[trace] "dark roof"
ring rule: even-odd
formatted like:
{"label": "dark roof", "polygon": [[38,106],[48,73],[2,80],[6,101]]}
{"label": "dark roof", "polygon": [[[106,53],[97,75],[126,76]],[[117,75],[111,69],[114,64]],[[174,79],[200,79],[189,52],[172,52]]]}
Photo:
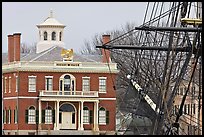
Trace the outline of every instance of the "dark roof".
{"label": "dark roof", "polygon": [[[40,53],[37,53],[33,52],[26,54],[22,54],[21,52],[21,59],[19,60],[24,61],[52,61],[50,62],[58,61],[62,61],[63,59],[63,57],[61,55],[61,50],[63,49],[62,47],[54,46]],[[76,62],[101,62],[102,60],[102,55],[81,55],[74,53],[74,56],[73,61]],[[8,62],[8,53],[2,53],[2,64]]]}

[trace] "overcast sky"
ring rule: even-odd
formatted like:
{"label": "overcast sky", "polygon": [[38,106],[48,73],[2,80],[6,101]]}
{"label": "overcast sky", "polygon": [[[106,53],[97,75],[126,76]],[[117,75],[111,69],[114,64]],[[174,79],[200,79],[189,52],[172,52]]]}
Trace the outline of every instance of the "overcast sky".
{"label": "overcast sky", "polygon": [[38,30],[36,25],[41,23],[49,16],[51,8],[53,11],[53,15],[55,19],[66,26],[64,32],[64,41],[67,49],[72,48],[77,52],[84,46],[84,40],[91,41],[94,35],[99,33],[103,33],[115,29],[119,29],[123,26],[128,22],[138,24],[138,26],[142,24],[143,19],[146,8],[147,2],[3,2],[2,5],[2,52],[8,52],[7,45],[8,45],[7,36],[8,34],[12,34],[16,32],[21,32],[21,43],[26,43],[31,46],[34,42],[38,42]]}

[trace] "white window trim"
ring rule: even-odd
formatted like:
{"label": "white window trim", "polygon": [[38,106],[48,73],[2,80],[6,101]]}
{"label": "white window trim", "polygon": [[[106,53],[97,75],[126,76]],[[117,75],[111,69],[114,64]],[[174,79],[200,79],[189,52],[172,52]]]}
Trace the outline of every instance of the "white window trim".
{"label": "white window trim", "polygon": [[45,90],[47,91],[46,87],[47,87],[46,83],[47,85],[46,80],[47,78],[51,78],[52,80],[52,91],[53,89],[53,76],[45,76]]}
{"label": "white window trim", "polygon": [[90,91],[90,77],[82,77],[82,91],[87,92],[86,90],[83,90],[83,79],[89,79],[89,90],[87,91]]}
{"label": "white window trim", "polygon": [[[29,79],[28,80],[28,92],[36,92],[36,90],[34,91],[30,91],[29,88]],[[28,78],[36,78],[35,79],[35,81],[37,76],[28,76]],[[35,85],[36,86],[36,82]],[[37,87],[35,87],[35,88],[36,88]]]}
{"label": "white window trim", "polygon": [[45,76],[45,78],[53,78],[53,76]]}
{"label": "white window trim", "polygon": [[[51,122],[48,122],[45,120],[45,124],[53,124],[52,115],[52,109],[45,109],[45,113],[46,115],[46,110],[51,110]],[[46,119],[47,114],[46,116],[45,114],[45,119]]]}
{"label": "white window trim", "polygon": [[11,109],[9,109],[8,114],[8,124],[11,124]]}
{"label": "white window trim", "polygon": [[34,110],[35,112],[35,119],[36,117],[36,108],[34,109],[28,109],[28,124],[36,124],[36,119],[35,122],[29,122],[29,118],[30,114],[29,116],[29,110]]}
{"label": "white window trim", "polygon": [[18,92],[17,88],[18,90],[19,86],[18,88],[18,76],[16,76],[16,91],[14,92]]}
{"label": "white window trim", "polygon": [[14,113],[15,117],[14,123],[17,124],[18,118],[17,119],[18,113],[17,109],[15,109],[15,115]]}
{"label": "white window trim", "polygon": [[6,114],[7,112],[5,108],[4,111],[4,119],[3,123],[6,124],[6,117],[7,115]]}
{"label": "white window trim", "polygon": [[[85,124],[83,119],[83,124],[86,125],[90,124],[90,110],[88,108],[87,112],[88,110],[88,122],[86,123]],[[83,109],[83,111],[84,111],[84,110]],[[83,115],[84,115],[84,114],[83,113]]]}
{"label": "white window trim", "polygon": [[[98,113],[98,124],[101,125],[107,125],[106,122],[102,123],[99,122],[100,116],[99,114],[100,110],[99,108]],[[105,122],[106,120],[106,108],[105,110]]]}
{"label": "white window trim", "polygon": [[[104,80],[105,79],[106,80],[106,83],[105,86],[106,86],[106,90],[105,91],[101,91],[99,90],[99,93],[102,93],[103,94],[103,93],[106,94],[107,93],[107,77],[99,77],[99,87],[100,87],[100,80]],[[100,88],[99,89],[100,89]]]}
{"label": "white window trim", "polygon": [[8,82],[9,86],[8,93],[11,93],[11,77],[9,77],[9,84]]}
{"label": "white window trim", "polygon": [[6,92],[7,90],[7,77],[5,77],[4,82],[5,82],[4,85],[4,91],[5,89],[4,93],[8,93]]}

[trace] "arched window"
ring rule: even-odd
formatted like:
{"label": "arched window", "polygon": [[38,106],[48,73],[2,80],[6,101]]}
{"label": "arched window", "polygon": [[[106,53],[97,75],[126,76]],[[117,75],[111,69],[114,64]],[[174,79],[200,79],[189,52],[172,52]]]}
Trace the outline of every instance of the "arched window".
{"label": "arched window", "polygon": [[52,32],[52,40],[56,40],[56,32]]}
{"label": "arched window", "polygon": [[99,110],[99,124],[108,124],[109,122],[109,111],[106,111],[105,108],[101,107]]}
{"label": "arched window", "polygon": [[36,111],[34,106],[30,106],[28,110],[28,124],[35,124],[36,122]]}
{"label": "arched window", "polygon": [[59,41],[63,40],[62,39],[62,32],[60,32],[59,35]]}
{"label": "arched window", "polygon": [[83,112],[83,123],[85,123],[86,124],[90,122],[90,120],[89,117],[90,119],[89,114],[89,108],[85,106],[84,105]]}
{"label": "arched window", "polygon": [[44,40],[47,40],[47,32],[45,30],[44,35]]}
{"label": "arched window", "polygon": [[[65,74],[61,76],[60,79],[60,84],[59,82],[60,86],[60,91],[75,91],[75,77],[73,75],[69,74]],[[71,92],[67,92],[64,94],[68,94]]]}

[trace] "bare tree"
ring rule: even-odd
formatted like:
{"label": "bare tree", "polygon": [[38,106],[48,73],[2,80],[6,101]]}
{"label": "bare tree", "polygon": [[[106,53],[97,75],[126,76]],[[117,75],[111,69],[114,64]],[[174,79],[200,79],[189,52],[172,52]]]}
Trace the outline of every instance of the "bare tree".
{"label": "bare tree", "polygon": [[[157,47],[169,49],[167,51],[153,50],[137,50],[115,49],[110,49],[111,53],[112,60],[117,63],[118,67],[120,71],[118,75],[116,84],[117,90],[121,92],[117,95],[118,107],[125,110],[136,114],[148,116],[154,123],[152,131],[152,134],[161,134],[161,128],[165,124],[164,121],[168,121],[171,125],[173,123],[170,121],[172,112],[172,103],[175,97],[177,91],[180,84],[183,79],[188,79],[189,81],[189,76],[188,72],[191,68],[190,61],[192,58],[192,52],[179,52],[174,49],[181,47],[190,47],[199,43],[199,41],[197,37],[198,33],[196,32],[177,32],[137,30],[133,27],[137,26],[135,24],[127,23],[125,27],[120,30],[116,30],[110,31],[106,33],[111,35],[113,41],[108,44],[111,45],[126,45],[144,47]],[[148,15],[144,17],[144,23],[140,26],[151,26],[168,28],[169,27],[176,27],[180,28],[185,27],[180,21],[180,15],[184,16],[182,6],[187,4],[184,2],[177,2],[169,3],[168,9],[164,12],[164,3],[158,3],[154,2],[156,3],[152,3],[152,10],[147,8]],[[148,108],[145,103],[140,100],[138,95],[128,94],[128,92],[135,92],[130,87],[130,81],[126,78],[127,74],[131,74],[135,80],[153,100],[156,104],[159,109],[164,111],[165,115],[164,114],[163,120],[160,121],[160,113],[156,116],[152,113],[151,108]],[[96,36],[98,42],[93,42],[92,46],[102,45],[101,38],[102,34]],[[190,12],[190,8],[188,8],[189,12],[185,12],[185,16],[189,16]],[[189,3],[189,7],[190,7],[191,3]],[[148,4],[147,7],[151,7]],[[93,41],[96,41],[94,38]]]}
{"label": "bare tree", "polygon": [[26,43],[21,43],[21,53],[27,54],[33,52],[37,51],[36,50],[36,45],[37,43],[36,42],[34,43],[31,45],[30,45]]}

